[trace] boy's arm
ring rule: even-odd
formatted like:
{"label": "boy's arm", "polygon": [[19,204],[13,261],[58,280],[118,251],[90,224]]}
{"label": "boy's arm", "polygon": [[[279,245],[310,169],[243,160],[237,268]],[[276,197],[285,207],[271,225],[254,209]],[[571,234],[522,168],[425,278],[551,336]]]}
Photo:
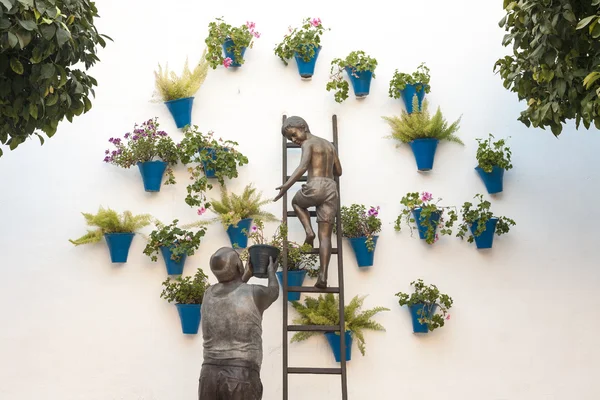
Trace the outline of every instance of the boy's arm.
{"label": "boy's arm", "polygon": [[337,152],[338,151],[334,151],[334,174],[337,176],[341,176],[342,174],[342,168]]}
{"label": "boy's arm", "polygon": [[257,306],[261,313],[265,311],[272,303],[276,301],[279,295],[279,285],[277,280],[275,271],[276,269],[276,265],[270,256],[270,262],[268,268],[268,286],[257,285],[253,285],[253,289],[254,299]]}
{"label": "boy's arm", "polygon": [[304,175],[308,169],[311,160],[312,154],[312,150],[311,146],[308,142],[304,142],[302,146],[302,155],[300,163],[296,170],[295,170],[286,183],[281,186],[277,187],[276,190],[280,190],[280,193],[275,197],[273,201],[279,200],[285,193],[298,179]]}

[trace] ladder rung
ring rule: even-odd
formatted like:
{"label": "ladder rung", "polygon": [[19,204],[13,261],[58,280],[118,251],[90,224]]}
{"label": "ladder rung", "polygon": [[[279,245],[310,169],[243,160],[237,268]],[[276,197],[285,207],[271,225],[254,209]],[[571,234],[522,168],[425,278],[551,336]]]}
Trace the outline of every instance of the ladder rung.
{"label": "ladder rung", "polygon": [[[307,176],[300,176],[302,177],[298,178],[297,182],[306,182],[307,180]],[[290,176],[287,176],[286,181],[290,179]]]}
{"label": "ladder rung", "polygon": [[317,288],[318,287],[306,286],[289,286],[288,288],[288,292],[293,292],[316,293],[339,293],[339,287]]}
{"label": "ladder rung", "polygon": [[[289,142],[286,143],[286,147],[289,149],[290,148],[299,148],[302,147],[292,142],[287,141]],[[332,140],[332,142],[329,142],[335,146],[335,144]]]}
{"label": "ladder rung", "polygon": [[[297,215],[295,211],[287,211],[287,216],[290,217],[297,217]],[[315,217],[317,216],[316,211],[309,211],[309,213],[311,217]]]}
{"label": "ladder rung", "polygon": [[336,325],[337,326],[319,325],[288,325],[287,329],[291,332],[304,331],[331,332],[340,332],[340,327]]}
{"label": "ladder rung", "polygon": [[288,374],[341,374],[342,372],[341,368],[316,368],[306,367],[302,368],[294,367],[287,368]]}
{"label": "ladder rung", "polygon": [[[309,251],[303,253],[307,254],[319,254],[319,248],[314,248]],[[332,248],[331,250],[331,254],[338,254],[338,249],[336,248]]]}

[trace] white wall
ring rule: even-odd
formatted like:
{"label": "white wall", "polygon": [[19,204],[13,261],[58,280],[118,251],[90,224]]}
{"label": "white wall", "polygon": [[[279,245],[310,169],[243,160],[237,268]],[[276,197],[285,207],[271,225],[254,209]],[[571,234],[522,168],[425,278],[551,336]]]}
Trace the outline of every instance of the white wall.
{"label": "white wall", "polygon": [[[516,118],[523,107],[492,72],[493,63],[507,51],[500,44],[504,32],[496,25],[502,16],[501,2],[469,0],[400,2],[338,3],[308,0],[297,4],[237,1],[220,2],[98,0],[100,31],[116,39],[100,52],[101,62],[91,72],[100,82],[92,111],[71,123],[62,122],[57,135],[41,147],[35,139],[0,158],[2,279],[0,283],[0,399],[122,400],[195,400],[202,357],[202,336],[182,336],[176,308],[158,297],[166,274],[163,262],[153,263],[141,253],[145,244],[139,235],[134,240],[127,265],[111,265],[105,244],[75,247],[67,241],[86,231],[80,211],[96,211],[99,205],[150,213],[164,220],[192,221],[198,216],[184,202],[187,173],[182,166],[177,169],[178,186],[164,186],[159,194],[144,193],[138,170],[124,170],[101,162],[108,138],[128,132],[134,123],[157,116],[163,127],[178,140],[182,137],[164,105],[149,102],[153,89],[153,69],[166,61],[179,72],[186,56],[196,63],[202,51],[209,21],[223,14],[233,25],[253,20],[263,35],[247,53],[247,62],[239,71],[216,69],[196,95],[192,122],[238,143],[251,162],[229,186],[235,191],[252,181],[270,197],[281,182],[281,114],[305,116],[315,134],[331,137],[331,114],[339,117],[340,155],[344,169],[341,192],[343,204],[380,205],[384,224],[372,269],[358,270],[349,247],[345,246],[346,297],[369,294],[364,306],[385,305],[392,310],[377,317],[388,332],[367,333],[367,355],[362,357],[355,346],[348,368],[350,399],[587,400],[598,399],[599,350],[594,332],[600,328],[596,236],[600,174],[595,161],[600,140],[596,132],[577,131],[570,125],[557,141],[549,132],[525,128]],[[491,132],[500,137],[511,136],[515,168],[507,173],[504,193],[493,200],[493,209],[518,221],[511,234],[496,239],[493,250],[484,253],[454,237],[445,237],[432,247],[392,228],[401,197],[408,191],[430,191],[450,205],[459,205],[486,190],[474,171],[476,139]],[[380,116],[400,113],[401,101],[387,98],[388,83],[396,67],[409,73],[423,60],[432,70],[430,105],[440,106],[450,121],[463,115],[460,133],[467,145],[440,144],[433,172],[418,174],[410,150],[384,138],[390,131]],[[394,293],[409,290],[409,282],[419,277],[437,285],[456,300],[447,326],[423,338],[412,335],[409,313],[398,306]],[[286,69],[271,51],[290,25],[297,26],[304,16],[319,16],[332,31],[326,33],[313,81],[301,82],[293,61]],[[351,98],[339,106],[325,89],[330,60],[361,48],[380,61],[369,98],[359,101]],[[283,303],[281,299],[265,313],[263,378],[265,400],[281,399],[281,319]],[[291,399],[339,399],[339,378],[302,376],[290,378]],[[289,346],[291,362],[298,366],[335,367],[324,337]],[[229,243],[220,225],[211,226],[198,254],[188,259],[185,275],[201,266],[210,275],[208,260],[213,251]],[[302,239],[298,221],[292,224],[294,239]],[[281,202],[267,208],[280,216]],[[330,280],[335,283],[335,259]]]}

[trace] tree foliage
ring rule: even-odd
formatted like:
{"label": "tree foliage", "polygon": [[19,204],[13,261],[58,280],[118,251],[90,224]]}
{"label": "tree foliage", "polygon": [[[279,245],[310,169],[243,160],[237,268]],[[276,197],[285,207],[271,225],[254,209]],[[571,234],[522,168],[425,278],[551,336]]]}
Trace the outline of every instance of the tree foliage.
{"label": "tree foliage", "polygon": [[[564,123],[568,120],[575,119],[577,128],[582,121],[587,129],[593,123],[600,129],[600,104],[598,96],[598,81],[589,75],[597,69],[600,62],[600,27],[598,23],[600,0],[585,1],[571,0],[504,0],[504,7],[506,14],[499,23],[507,32],[503,40],[503,46],[512,45],[513,54],[498,60],[493,70],[498,70],[503,80],[505,88],[517,93],[519,100],[527,101],[527,109],[523,111],[518,119],[526,125],[545,129],[549,126],[555,136],[560,135]],[[586,76],[588,85],[583,85]]]}
{"label": "tree foliage", "polygon": [[[49,138],[55,134],[59,122],[66,117],[71,123],[73,118],[92,109],[90,95],[94,95],[93,86],[97,85],[96,80],[84,72],[99,60],[96,54],[97,45],[104,47],[106,43],[103,37],[110,37],[99,34],[94,24],[94,18],[99,17],[95,3],[87,0],[24,0],[0,0],[0,143],[8,145],[13,150],[35,133],[43,145],[44,139],[38,131],[44,131]],[[81,63],[85,70],[74,66]]]}

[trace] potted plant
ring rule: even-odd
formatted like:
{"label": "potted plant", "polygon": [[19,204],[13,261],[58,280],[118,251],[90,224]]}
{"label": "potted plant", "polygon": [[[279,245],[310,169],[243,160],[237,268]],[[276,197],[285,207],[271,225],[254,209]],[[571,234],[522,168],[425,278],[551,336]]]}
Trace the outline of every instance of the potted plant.
{"label": "potted plant", "polygon": [[152,231],[149,237],[149,241],[144,250],[143,253],[150,257],[152,261],[157,262],[158,252],[162,253],[166,266],[168,275],[178,275],[182,274],[186,258],[193,255],[200,245],[201,239],[206,234],[206,228],[202,228],[195,233],[178,227],[179,219],[174,219],[170,225],[165,225],[159,221],[155,221],[156,229]]}
{"label": "potted plant", "polygon": [[330,80],[326,86],[327,91],[335,90],[335,101],[341,103],[348,98],[348,94],[349,86],[347,81],[343,79],[343,71],[345,70],[352,84],[356,98],[364,98],[369,94],[370,90],[371,79],[375,77],[375,71],[377,64],[377,60],[365,54],[365,51],[353,51],[344,59],[335,58],[331,63],[331,73]]}
{"label": "potted plant", "polygon": [[[346,349],[345,354],[346,361],[350,361],[353,339],[356,339],[358,347],[362,355],[365,356],[365,343],[363,330],[386,331],[382,325],[372,320],[373,316],[380,312],[390,310],[383,307],[376,307],[369,310],[361,311],[365,297],[355,296],[348,305],[344,306],[345,338]],[[320,325],[339,326],[339,299],[330,293],[325,295],[320,295],[317,299],[310,297],[304,298],[304,305],[296,301],[292,303],[294,309],[300,313],[300,317],[294,320],[295,324],[310,325]],[[341,362],[340,332],[326,332],[325,335],[333,351],[336,362]],[[291,342],[300,342],[320,333],[313,331],[298,332],[291,338]]]}
{"label": "potted plant", "polygon": [[88,225],[97,227],[97,230],[88,230],[88,233],[78,239],[69,241],[76,246],[85,244],[96,243],[104,237],[108,246],[112,263],[126,263],[128,258],[129,249],[136,231],[150,224],[152,218],[149,214],[133,215],[130,211],[126,211],[120,214],[110,208],[105,209],[101,206],[97,214],[86,213],[82,213]]}
{"label": "potted plant", "polygon": [[199,216],[211,205],[206,200],[206,191],[212,189],[213,185],[209,183],[208,179],[216,179],[221,186],[225,184],[224,178],[230,179],[238,177],[237,168],[248,163],[248,159],[235,148],[239,144],[233,141],[214,138],[213,131],[206,134],[198,131],[198,126],[184,129],[184,137],[179,145],[180,160],[184,165],[195,164],[189,168],[191,184],[187,186],[187,195],[185,201],[190,207],[199,207]]}
{"label": "potted plant", "polygon": [[[277,260],[280,271],[276,272],[279,282],[283,287],[283,276],[284,254],[283,247],[287,241],[287,266],[288,286],[302,286],[307,273],[309,277],[316,278],[318,273],[318,268],[315,268],[318,258],[317,254],[311,253],[312,245],[305,243],[301,245],[293,241],[288,240],[288,224],[282,223],[278,228],[271,243],[274,246],[281,249]],[[299,301],[301,293],[300,292],[288,292],[288,301]]]}
{"label": "potted plant", "polygon": [[[429,84],[430,80],[429,68],[423,63],[421,63],[412,75],[405,73],[399,73],[397,68],[395,71],[389,87],[389,97],[396,99],[402,96],[405,104],[407,113],[410,114],[415,110],[421,110],[422,105],[425,94],[430,92],[430,88]],[[413,102],[414,96],[417,96],[418,102],[417,108]]]}
{"label": "potted plant", "polygon": [[341,207],[341,214],[342,236],[348,238],[356,257],[357,262],[359,267],[368,267],[373,265],[374,253],[378,238],[378,234],[381,230],[381,221],[378,217],[380,207],[372,207],[367,211],[365,205],[353,204],[349,207],[345,206]]}
{"label": "potted plant", "polygon": [[478,147],[476,155],[478,165],[475,169],[479,174],[484,183],[489,194],[495,194],[503,191],[503,180],[504,172],[512,168],[511,159],[512,154],[504,139],[500,139],[495,142],[491,142],[494,137],[491,133],[486,141],[477,137]]}
{"label": "potted plant", "polygon": [[[398,140],[401,143],[406,143],[410,144],[414,154],[419,171],[430,171],[433,167],[434,157],[437,146],[440,140],[444,140],[461,144],[465,144],[455,134],[458,130],[461,117],[449,126],[438,107],[436,114],[431,119],[428,109],[428,103],[426,99],[421,110],[410,114],[403,110],[401,116],[382,117],[388,122],[392,129],[392,135],[387,137]],[[417,104],[417,98],[413,97],[413,106],[416,108]]]}
{"label": "potted plant", "polygon": [[142,125],[135,124],[133,132],[125,134],[123,140],[119,138],[110,138],[109,142],[117,149],[112,151],[109,149],[105,150],[104,162],[127,168],[137,165],[141,174],[144,186],[145,192],[159,192],[163,176],[166,170],[168,178],[165,185],[176,183],[171,166],[176,165],[178,160],[178,153],[176,145],[166,132],[158,130],[159,126],[158,120],[155,116],[154,120],[150,119],[142,123]]}
{"label": "potted plant", "polygon": [[209,64],[206,58],[206,51],[205,49],[200,60],[192,72],[188,66],[188,60],[186,59],[182,75],[179,77],[173,72],[169,72],[168,63],[163,71],[159,63],[158,72],[155,71],[155,76],[156,96],[163,101],[171,113],[175,121],[177,128],[182,128],[191,124],[191,117],[194,95],[199,89],[204,82],[208,73]]}
{"label": "potted plant", "polygon": [[249,238],[253,240],[254,244],[246,249],[240,256],[243,261],[249,258],[252,265],[253,272],[253,276],[259,278],[267,278],[268,276],[269,257],[278,261],[281,249],[274,245],[277,232],[274,236],[274,239],[270,241],[265,238],[264,233],[264,223],[260,219],[256,219],[253,225],[248,232],[244,229],[243,231]]}
{"label": "potted plant", "polygon": [[437,204],[443,199],[440,198],[434,202],[432,194],[427,192],[418,193],[414,192],[405,194],[400,203],[405,207],[395,221],[395,231],[401,231],[402,222],[409,226],[412,235],[413,229],[417,229],[419,234],[420,239],[425,240],[429,244],[433,244],[439,239],[439,235],[436,233],[438,226],[442,235],[448,235],[452,234],[452,226],[457,220],[456,213],[448,212],[449,218],[446,222],[443,217],[445,210],[452,208],[446,206],[442,207]]}
{"label": "potted plant", "polygon": [[436,285],[425,285],[421,278],[416,281],[411,282],[411,286],[414,286],[415,292],[410,295],[402,292],[397,293],[395,296],[399,297],[399,302],[400,306],[408,306],[411,314],[414,333],[427,333],[445,325],[445,320],[450,320],[450,315],[448,311],[451,307],[453,303],[452,298],[445,294],[441,294]]}
{"label": "potted plant", "polygon": [[248,239],[245,233],[249,231],[254,219],[260,219],[263,221],[276,221],[277,219],[273,214],[261,210],[262,206],[271,203],[270,199],[263,199],[262,194],[249,184],[244,189],[241,195],[233,193],[228,193],[225,186],[221,187],[221,200],[211,199],[211,208],[218,216],[208,222],[213,222],[220,221],[225,229],[234,248],[246,248]]}
{"label": "potted plant", "polygon": [[515,221],[509,218],[496,216],[490,211],[491,203],[483,198],[483,194],[478,194],[473,197],[480,200],[476,207],[471,202],[465,202],[462,207],[462,221],[458,227],[458,232],[456,236],[463,239],[469,229],[472,235],[466,240],[470,243],[475,242],[478,249],[487,249],[492,247],[494,234],[499,236],[508,233],[511,227],[516,225]]}
{"label": "potted plant", "polygon": [[253,48],[253,38],[260,38],[260,33],[255,31],[255,22],[247,22],[239,27],[233,27],[225,22],[222,17],[209,23],[209,35],[205,40],[208,50],[207,60],[213,69],[222,64],[225,68],[234,67],[239,67],[245,62],[244,55],[247,48]]}
{"label": "potted plant", "polygon": [[331,30],[323,27],[320,18],[304,18],[301,28],[288,28],[288,34],[284,35],[284,40],[275,47],[274,52],[283,62],[287,67],[289,58],[295,58],[300,76],[304,79],[311,79],[313,75],[318,55],[321,49],[321,36],[325,30]]}
{"label": "potted plant", "polygon": [[198,268],[193,278],[189,276],[185,277],[179,276],[173,280],[169,277],[162,283],[164,287],[160,297],[165,299],[170,303],[175,302],[181,322],[183,334],[197,334],[201,318],[201,307],[204,294],[210,285],[207,277],[201,268]]}

